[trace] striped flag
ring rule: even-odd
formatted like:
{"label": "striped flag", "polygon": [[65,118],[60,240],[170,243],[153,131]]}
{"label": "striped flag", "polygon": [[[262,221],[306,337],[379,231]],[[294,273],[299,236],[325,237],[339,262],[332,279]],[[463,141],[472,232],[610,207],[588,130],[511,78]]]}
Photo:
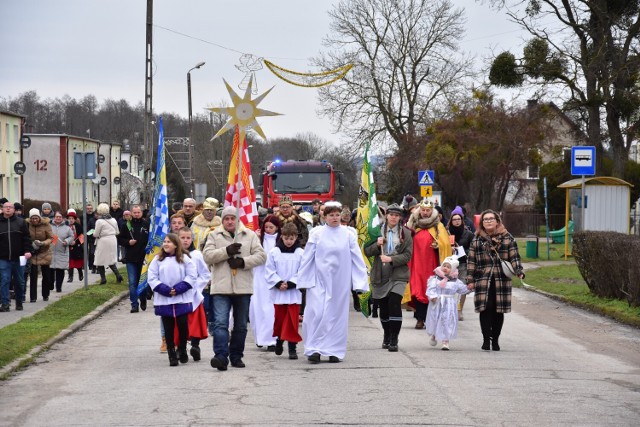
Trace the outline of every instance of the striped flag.
{"label": "striped flag", "polygon": [[237,206],[238,194],[240,197],[240,208],[239,217],[243,224],[248,228],[254,231],[259,230],[259,220],[256,202],[255,191],[250,169],[250,161],[246,138],[244,140],[242,144],[242,175],[240,181],[238,178],[238,151],[240,144],[239,128],[236,126],[229,170],[227,190],[225,197],[224,206]]}
{"label": "striped flag", "polygon": [[[369,144],[367,144],[365,152],[361,176],[361,184],[359,192],[359,204],[357,210],[356,223],[356,227],[358,231],[358,242],[363,252],[363,257],[368,271],[370,273],[373,259],[364,256],[364,247],[368,245],[380,236],[380,219],[378,213],[378,206],[375,191],[374,179],[369,156]],[[360,300],[361,312],[368,318],[369,312],[368,300],[371,294],[370,291],[360,295]]]}
{"label": "striped flag", "polygon": [[166,175],[163,133],[163,124],[161,116],[159,119],[159,141],[157,157],[156,180],[154,195],[154,201],[152,209],[153,214],[151,221],[149,238],[146,249],[146,255],[141,274],[137,290],[138,295],[141,295],[145,290],[147,286],[147,273],[149,265],[156,255],[160,252],[163,241],[170,228],[169,223],[169,216]]}

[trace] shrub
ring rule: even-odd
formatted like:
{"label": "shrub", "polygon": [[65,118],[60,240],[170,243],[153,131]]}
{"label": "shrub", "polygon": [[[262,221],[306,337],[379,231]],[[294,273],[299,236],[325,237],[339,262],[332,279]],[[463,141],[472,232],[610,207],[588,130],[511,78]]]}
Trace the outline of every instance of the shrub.
{"label": "shrub", "polygon": [[630,306],[640,306],[640,264],[638,260],[640,256],[640,237],[613,232],[592,231],[574,232],[573,239],[573,254],[580,272],[592,293],[601,297],[626,300]]}

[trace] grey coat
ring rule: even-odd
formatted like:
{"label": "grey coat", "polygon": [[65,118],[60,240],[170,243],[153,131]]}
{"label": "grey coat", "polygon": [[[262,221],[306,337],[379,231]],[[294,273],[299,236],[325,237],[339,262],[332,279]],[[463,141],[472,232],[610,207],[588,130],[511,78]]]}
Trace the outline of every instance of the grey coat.
{"label": "grey coat", "polygon": [[[365,248],[364,252],[367,257],[375,257],[372,266],[370,274],[370,280],[373,298],[378,299],[385,297],[399,281],[402,285],[398,292],[403,293],[409,280],[410,272],[408,264],[412,257],[413,245],[411,230],[401,225],[402,235],[400,238],[400,242],[395,249],[395,254],[391,256],[392,262],[384,266],[380,259],[381,249],[375,240]],[[382,232],[385,236],[387,229],[383,226]],[[385,269],[390,269],[390,271],[385,271]]]}
{"label": "grey coat", "polygon": [[52,245],[52,251],[53,255],[50,268],[55,269],[67,269],[69,265],[69,245],[74,241],[73,232],[69,226],[63,222],[59,225],[57,225],[53,222],[51,222],[52,235],[57,237],[57,241],[55,245]]}

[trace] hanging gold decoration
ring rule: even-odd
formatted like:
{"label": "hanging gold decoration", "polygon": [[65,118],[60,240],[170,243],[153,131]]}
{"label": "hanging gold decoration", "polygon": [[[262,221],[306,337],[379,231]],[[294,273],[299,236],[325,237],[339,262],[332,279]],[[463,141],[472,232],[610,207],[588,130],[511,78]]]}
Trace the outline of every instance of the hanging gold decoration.
{"label": "hanging gold decoration", "polygon": [[329,71],[318,73],[303,73],[290,70],[278,66],[267,60],[263,60],[268,69],[279,78],[293,85],[301,87],[319,87],[331,84],[344,77],[353,66],[353,64],[348,64]]}

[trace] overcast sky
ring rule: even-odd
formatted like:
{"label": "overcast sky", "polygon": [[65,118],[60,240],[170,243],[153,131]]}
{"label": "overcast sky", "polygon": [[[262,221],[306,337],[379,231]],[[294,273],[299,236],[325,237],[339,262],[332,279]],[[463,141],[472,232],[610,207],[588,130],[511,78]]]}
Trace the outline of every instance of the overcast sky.
{"label": "overcast sky", "polygon": [[[320,51],[322,39],[328,31],[329,20],[327,12],[337,1],[275,0],[183,0],[179,1],[155,0],[154,7],[154,62],[153,107],[156,112],[175,112],[186,118],[188,110],[186,76],[188,70],[202,60],[206,66],[191,72],[193,113],[203,112],[205,106],[218,106],[230,100],[221,79],[225,79],[237,90],[243,74],[235,68],[242,51],[264,57],[286,68],[302,71],[311,71],[308,60]],[[0,97],[14,97],[27,90],[36,90],[41,99],[61,97],[66,94],[78,99],[93,93],[101,103],[105,99],[125,99],[134,104],[144,101],[144,77],[146,0],[0,0],[1,26]],[[259,107],[284,114],[279,117],[264,117],[258,120],[268,138],[293,136],[298,133],[311,131],[332,142],[339,142],[339,136],[332,135],[329,121],[316,116],[317,89],[295,87],[280,80],[264,68],[256,74],[260,93],[276,85]],[[494,12],[472,0],[453,0],[457,6],[466,8],[468,25],[467,34],[461,42],[463,49],[475,53],[480,61],[491,53],[521,46],[523,34],[503,14]]]}

